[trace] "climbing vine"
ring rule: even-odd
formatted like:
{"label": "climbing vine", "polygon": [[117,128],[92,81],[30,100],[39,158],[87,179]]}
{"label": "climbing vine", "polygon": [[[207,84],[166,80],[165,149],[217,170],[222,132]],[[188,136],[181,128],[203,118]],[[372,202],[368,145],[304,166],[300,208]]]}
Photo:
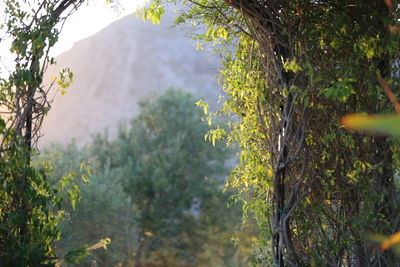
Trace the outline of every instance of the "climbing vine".
{"label": "climbing vine", "polygon": [[372,1],[353,0],[344,2],[332,1],[237,0],[215,1],[202,0],[178,1],[153,0],[151,10],[163,9],[162,3],[185,4],[176,22],[190,24],[194,27],[193,35],[202,49],[207,45],[224,58],[221,68],[221,84],[226,96],[222,109],[216,114],[206,114],[209,118],[221,114],[232,116],[228,132],[217,128],[208,135],[211,140],[222,138],[240,145],[240,162],[233,172],[228,185],[237,189],[238,195],[245,203],[244,208],[257,218],[261,235],[260,250],[257,256],[260,263],[277,266],[389,266],[396,262],[396,256],[389,251],[381,251],[371,236],[372,232],[389,235],[399,229],[396,206],[397,189],[393,180],[398,167],[398,143],[386,135],[377,136],[347,130],[340,124],[340,118],[349,113],[364,113],[371,114],[392,112],[393,108],[385,92],[384,82],[393,88],[393,94],[397,95],[399,36],[396,32],[399,12],[395,1]]}

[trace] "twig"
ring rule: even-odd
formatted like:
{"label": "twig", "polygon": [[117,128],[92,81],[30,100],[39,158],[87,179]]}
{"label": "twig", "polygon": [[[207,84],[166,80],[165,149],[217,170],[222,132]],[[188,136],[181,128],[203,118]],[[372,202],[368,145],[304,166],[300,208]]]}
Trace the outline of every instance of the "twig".
{"label": "twig", "polygon": [[379,78],[379,82],[382,87],[383,88],[386,95],[392,104],[393,104],[396,111],[396,113],[400,114],[400,105],[395,95],[391,89],[388,84],[383,78]]}

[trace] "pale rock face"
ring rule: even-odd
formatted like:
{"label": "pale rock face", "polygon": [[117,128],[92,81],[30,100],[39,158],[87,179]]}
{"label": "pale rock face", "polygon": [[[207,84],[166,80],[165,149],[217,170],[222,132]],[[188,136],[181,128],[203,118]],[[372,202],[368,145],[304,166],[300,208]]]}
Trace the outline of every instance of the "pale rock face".
{"label": "pale rock face", "polygon": [[69,67],[74,74],[74,84],[69,87],[66,95],[61,95],[58,88],[53,88],[53,95],[57,92],[50,110],[43,123],[42,136],[39,141],[39,148],[54,142],[66,144],[74,138],[78,145],[83,145],[89,140],[92,134],[103,131],[106,127],[111,135],[115,132],[119,121],[131,119],[138,111],[138,101],[155,93],[160,93],[170,87],[178,88],[190,92],[216,106],[219,94],[219,88],[215,76],[218,72],[218,61],[215,57],[204,51],[196,51],[194,43],[182,37],[184,33],[182,29],[171,27],[169,22],[159,25],[153,25],[149,22],[145,23],[132,15],[121,19],[95,35],[76,43],[72,49],[56,57],[57,65],[50,67],[46,73],[44,81],[50,83],[52,77],[58,76],[61,67]]}

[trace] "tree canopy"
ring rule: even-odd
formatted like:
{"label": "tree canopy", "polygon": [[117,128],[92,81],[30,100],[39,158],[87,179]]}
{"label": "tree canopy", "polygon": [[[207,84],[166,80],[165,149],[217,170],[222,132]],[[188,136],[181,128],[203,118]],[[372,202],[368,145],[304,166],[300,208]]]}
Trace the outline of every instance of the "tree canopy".
{"label": "tree canopy", "polygon": [[[94,142],[103,143],[104,148],[110,155],[106,158],[99,158],[99,166],[107,166],[107,160],[110,167],[119,166],[122,183],[124,190],[130,197],[137,211],[134,215],[134,220],[137,233],[137,243],[135,261],[135,266],[142,266],[141,261],[151,262],[152,255],[151,251],[160,251],[160,247],[167,256],[168,250],[182,260],[173,263],[164,262],[164,265],[196,266],[200,264],[196,258],[190,258],[203,249],[203,244],[208,243],[207,229],[213,227],[216,233],[222,231],[217,227],[223,227],[225,219],[218,216],[223,210],[222,191],[218,190],[224,182],[225,165],[228,155],[226,149],[219,147],[215,150],[210,143],[204,141],[203,137],[207,130],[207,124],[201,121],[201,112],[195,105],[195,99],[186,93],[171,90],[163,95],[140,103],[140,115],[133,120],[130,127],[119,131],[118,139],[107,145],[107,140],[99,139]],[[93,156],[102,155],[99,151],[93,151]],[[113,178],[118,179],[118,175]]]}

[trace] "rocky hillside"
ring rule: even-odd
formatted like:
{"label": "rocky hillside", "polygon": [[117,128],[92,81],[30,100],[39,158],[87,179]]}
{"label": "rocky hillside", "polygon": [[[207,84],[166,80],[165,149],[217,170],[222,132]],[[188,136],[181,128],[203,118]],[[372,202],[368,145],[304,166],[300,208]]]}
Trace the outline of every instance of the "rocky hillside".
{"label": "rocky hillside", "polygon": [[70,67],[74,74],[74,84],[67,90],[67,95],[61,95],[55,87],[51,93],[55,94],[51,109],[45,119],[39,146],[43,147],[53,142],[68,143],[71,139],[75,138],[78,144],[82,145],[87,142],[92,134],[108,128],[111,135],[115,130],[119,120],[129,119],[137,113],[139,100],[154,93],[159,93],[169,87],[173,87],[192,92],[199,97],[216,104],[219,93],[215,76],[218,64],[215,58],[203,51],[196,51],[194,43],[182,37],[183,30],[172,26],[168,21],[160,25],[153,25],[149,22],[145,23],[132,15],[120,19],[92,37],[77,42],[72,49],[56,57],[57,65],[50,67],[45,77],[45,81],[50,82],[52,77],[58,76],[59,70],[63,67]]}

